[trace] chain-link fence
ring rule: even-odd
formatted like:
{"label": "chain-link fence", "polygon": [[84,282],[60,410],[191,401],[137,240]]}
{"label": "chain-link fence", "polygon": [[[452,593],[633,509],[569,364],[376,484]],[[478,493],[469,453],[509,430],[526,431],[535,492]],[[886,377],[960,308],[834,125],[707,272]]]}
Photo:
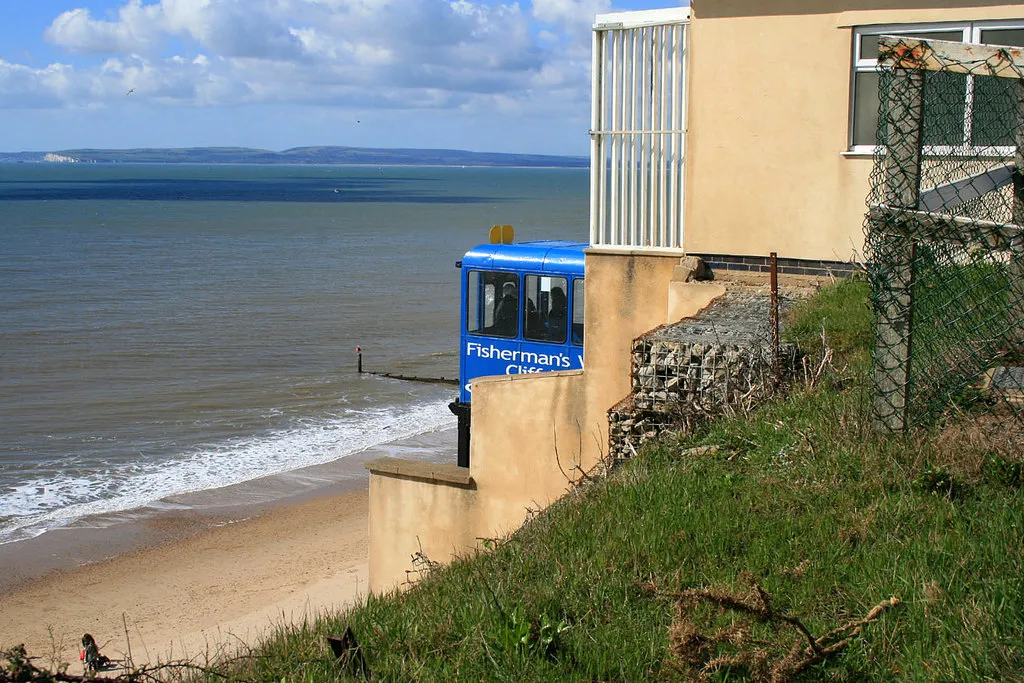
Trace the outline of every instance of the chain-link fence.
{"label": "chain-link fence", "polygon": [[874,414],[876,429],[895,432],[933,421],[952,410],[981,411],[989,425],[1003,426],[1009,417],[1018,431],[1024,421],[1024,292],[1024,155],[1024,50],[900,37],[884,37],[880,42],[880,102],[878,138],[866,226],[866,249],[873,304],[878,318],[874,356]]}

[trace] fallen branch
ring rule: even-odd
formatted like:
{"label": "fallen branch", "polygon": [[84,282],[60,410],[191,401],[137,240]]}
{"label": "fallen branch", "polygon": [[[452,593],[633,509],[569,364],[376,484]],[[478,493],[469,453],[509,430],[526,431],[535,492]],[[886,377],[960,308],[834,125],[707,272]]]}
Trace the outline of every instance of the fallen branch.
{"label": "fallen branch", "polygon": [[[712,680],[716,672],[729,668],[744,668],[756,683],[784,683],[791,680],[804,670],[839,653],[861,634],[865,626],[877,620],[885,610],[901,603],[896,597],[883,601],[870,610],[864,618],[849,621],[816,638],[799,618],[776,611],[773,607],[771,596],[755,582],[751,582],[751,590],[746,596],[730,590],[692,589],[676,592],[664,592],[652,585],[645,586],[659,595],[677,600],[678,617],[671,627],[670,646],[678,666],[691,680],[703,682]],[[747,617],[749,622],[734,623],[709,634],[702,633],[692,619],[692,608],[699,603],[708,603]],[[789,642],[777,636],[772,640],[756,639],[750,621],[770,625],[773,633],[783,633],[776,628],[785,625],[799,634],[799,639]]]}
{"label": "fallen branch", "polygon": [[0,651],[0,683],[47,683],[51,682],[66,683],[139,683],[144,680],[154,683],[166,680],[165,674],[186,672],[199,673],[235,683],[248,683],[246,680],[229,676],[213,668],[201,666],[188,661],[178,661],[138,667],[130,667],[123,672],[114,676],[102,676],[90,671],[82,675],[70,674],[63,670],[53,671],[38,667],[32,661],[38,658],[28,655],[24,645],[19,645]]}

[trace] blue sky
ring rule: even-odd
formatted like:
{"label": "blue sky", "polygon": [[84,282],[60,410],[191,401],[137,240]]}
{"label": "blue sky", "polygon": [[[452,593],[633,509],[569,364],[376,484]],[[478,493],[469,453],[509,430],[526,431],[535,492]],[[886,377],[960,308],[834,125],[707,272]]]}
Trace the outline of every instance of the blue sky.
{"label": "blue sky", "polygon": [[5,0],[0,7],[0,151],[35,151],[80,148],[247,146],[279,150],[303,145],[339,145],[381,147],[437,147],[526,153],[585,154],[589,147],[590,29],[595,13],[677,6],[679,2],[652,0],[336,0]]}

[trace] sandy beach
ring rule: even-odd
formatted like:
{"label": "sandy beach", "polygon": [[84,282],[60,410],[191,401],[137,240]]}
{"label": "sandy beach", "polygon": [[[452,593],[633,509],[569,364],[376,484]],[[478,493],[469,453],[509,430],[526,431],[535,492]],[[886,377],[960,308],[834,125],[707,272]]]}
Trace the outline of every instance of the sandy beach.
{"label": "sandy beach", "polygon": [[443,430],[381,445],[330,463],[223,489],[199,492],[108,519],[87,519],[24,542],[0,546],[0,648],[22,643],[40,663],[71,662],[70,673],[80,672],[78,657],[82,633],[92,633],[106,656],[123,660],[130,650],[135,664],[207,657],[223,647],[230,652],[242,642],[252,645],[273,627],[346,606],[366,595],[368,575],[368,502],[366,462],[384,455],[437,462],[454,461],[454,430]]}
{"label": "sandy beach", "polygon": [[227,524],[157,546],[141,548],[109,559],[20,584],[0,596],[0,647],[24,643],[31,654],[48,663],[54,653],[78,671],[79,640],[85,631],[94,635],[105,655],[121,660],[130,648],[135,664],[205,656],[222,646],[234,648],[240,640],[251,644],[274,625],[349,604],[365,593],[367,582],[367,491],[358,491],[318,498],[268,510],[252,518]]}

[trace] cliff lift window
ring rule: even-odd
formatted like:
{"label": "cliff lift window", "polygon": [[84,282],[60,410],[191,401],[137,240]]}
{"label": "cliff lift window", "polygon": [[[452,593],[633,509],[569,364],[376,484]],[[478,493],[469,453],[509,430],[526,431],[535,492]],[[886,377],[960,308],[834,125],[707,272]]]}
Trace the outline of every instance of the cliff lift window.
{"label": "cliff lift window", "polygon": [[518,333],[519,285],[517,275],[513,273],[489,271],[470,271],[467,295],[467,331],[477,334],[510,338],[516,337]]}
{"label": "cliff lift window", "polygon": [[[951,73],[935,73],[926,75],[924,90],[925,108],[948,121],[950,116],[960,123],[924,128],[925,153],[947,154],[959,150],[975,154],[980,152],[998,156],[1012,153],[1013,140],[1000,138],[1005,132],[1006,126],[991,126],[982,112],[1013,111],[1013,79],[979,79],[976,88],[973,76]],[[937,24],[875,26],[860,28],[854,31],[850,137],[850,151],[872,154],[875,150],[879,105],[878,43],[880,35],[901,35],[928,40],[942,40],[1017,47],[1024,47],[1024,20],[1008,21],[943,23]],[[975,107],[974,102],[985,101],[996,106]],[[949,98],[950,91],[962,93],[962,97]]]}
{"label": "cliff lift window", "polygon": [[584,338],[584,311],[585,289],[585,280],[582,278],[573,279],[573,297],[572,320],[572,344],[582,347]]}
{"label": "cliff lift window", "polygon": [[543,341],[564,343],[567,335],[568,317],[567,279],[563,277],[547,277],[536,275],[525,275],[526,305],[524,312],[524,338],[530,341]]}

